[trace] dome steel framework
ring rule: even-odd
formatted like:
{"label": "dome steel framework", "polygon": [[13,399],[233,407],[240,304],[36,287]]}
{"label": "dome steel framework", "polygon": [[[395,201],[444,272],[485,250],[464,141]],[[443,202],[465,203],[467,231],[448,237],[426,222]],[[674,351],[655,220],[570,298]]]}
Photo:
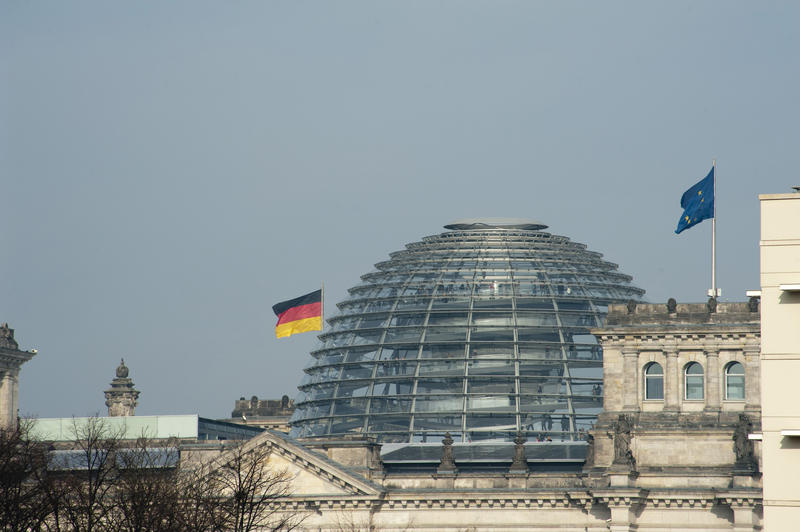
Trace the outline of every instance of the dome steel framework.
{"label": "dome steel framework", "polygon": [[603,260],[601,254],[587,250],[585,245],[543,231],[547,226],[534,221],[482,219],[457,221],[445,227],[452,230],[407,245],[405,250],[390,254],[390,260],[376,264],[376,271],[363,275],[361,283],[349,290],[349,297],[337,305],[339,313],[328,320],[329,326],[319,337],[322,344],[312,352],[293,415],[291,435],[297,437],[366,433],[384,442],[434,442],[448,431],[458,441],[511,440],[518,431],[555,440],[574,440],[592,426],[602,406],[602,353],[589,329],[602,325],[608,304],[640,299],[645,292],[631,284],[631,277],[617,271],[617,265]]}

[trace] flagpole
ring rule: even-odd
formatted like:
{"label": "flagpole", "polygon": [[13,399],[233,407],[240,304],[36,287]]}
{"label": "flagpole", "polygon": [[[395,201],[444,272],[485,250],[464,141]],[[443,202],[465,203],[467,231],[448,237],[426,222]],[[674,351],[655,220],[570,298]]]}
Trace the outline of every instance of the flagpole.
{"label": "flagpole", "polygon": [[321,331],[324,330],[324,324],[325,320],[324,315],[324,281],[322,281],[321,284]]}
{"label": "flagpole", "polygon": [[712,223],[712,255],[711,259],[712,273],[711,281],[712,287],[710,296],[716,299],[718,295],[716,280],[716,207],[717,201],[716,184],[717,180],[716,163],[716,158],[712,159],[713,177],[714,195]]}

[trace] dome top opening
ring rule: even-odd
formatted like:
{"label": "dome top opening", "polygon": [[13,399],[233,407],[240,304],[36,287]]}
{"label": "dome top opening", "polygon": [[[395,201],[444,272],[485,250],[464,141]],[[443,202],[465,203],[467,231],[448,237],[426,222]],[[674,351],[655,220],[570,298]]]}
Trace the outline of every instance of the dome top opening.
{"label": "dome top opening", "polygon": [[454,230],[476,230],[495,229],[518,230],[538,230],[547,229],[547,225],[537,221],[529,219],[515,218],[469,218],[456,220],[444,226],[444,228]]}

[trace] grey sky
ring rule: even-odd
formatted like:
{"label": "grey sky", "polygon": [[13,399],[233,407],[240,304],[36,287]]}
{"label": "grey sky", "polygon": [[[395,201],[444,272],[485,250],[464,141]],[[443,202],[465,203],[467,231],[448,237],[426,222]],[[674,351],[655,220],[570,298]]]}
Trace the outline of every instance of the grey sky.
{"label": "grey sky", "polygon": [[0,321],[10,322],[22,348],[40,351],[21,371],[21,413],[49,417],[105,412],[102,394],[123,356],[142,395],[137,414],[197,413],[210,417],[228,417],[238,396],[293,397],[316,339],[312,333],[276,341],[271,304],[326,285],[327,313],[377,261],[457,218],[491,216],[534,218],[620,264],[651,301],[702,301],[710,284],[710,221],[675,236],[681,192],[706,175],[715,156],[718,161],[718,276],[724,299],[744,300],[744,290],[758,287],[759,193],[791,191],[799,177],[800,4],[789,2],[408,2],[35,2],[7,0],[0,5],[0,279]]}

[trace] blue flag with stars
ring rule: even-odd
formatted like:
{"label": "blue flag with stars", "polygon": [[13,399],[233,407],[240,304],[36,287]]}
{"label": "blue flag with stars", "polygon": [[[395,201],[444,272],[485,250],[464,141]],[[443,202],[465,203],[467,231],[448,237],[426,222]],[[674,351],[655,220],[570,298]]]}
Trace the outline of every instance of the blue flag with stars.
{"label": "blue flag with stars", "polygon": [[687,190],[683,195],[681,199],[681,206],[684,210],[674,233],[678,234],[684,230],[689,228],[706,219],[714,217],[714,166],[707,176]]}

